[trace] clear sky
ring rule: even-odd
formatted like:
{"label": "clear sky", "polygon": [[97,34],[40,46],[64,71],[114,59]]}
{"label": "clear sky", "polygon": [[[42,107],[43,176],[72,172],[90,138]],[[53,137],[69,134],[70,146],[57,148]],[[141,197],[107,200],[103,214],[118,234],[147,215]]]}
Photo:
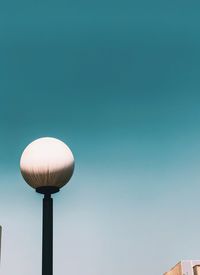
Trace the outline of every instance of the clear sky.
{"label": "clear sky", "polygon": [[103,0],[99,1],[63,0],[50,1],[36,0],[3,0],[0,4],[0,223],[3,227],[1,275],[32,275],[41,274],[41,214],[42,196],[38,194],[23,181],[19,171],[19,160],[24,147],[34,139],[45,136],[57,137],[67,143],[73,152],[76,160],[75,173],[70,183],[54,196],[54,275],[160,275],[181,259],[200,259],[199,235],[200,231],[200,42],[200,2],[180,0],[159,1],[137,0]]}

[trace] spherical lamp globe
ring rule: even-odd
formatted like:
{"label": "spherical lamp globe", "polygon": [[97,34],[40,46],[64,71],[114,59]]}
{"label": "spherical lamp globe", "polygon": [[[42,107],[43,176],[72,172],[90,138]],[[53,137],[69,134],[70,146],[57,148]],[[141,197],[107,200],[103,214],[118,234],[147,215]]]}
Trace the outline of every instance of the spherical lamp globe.
{"label": "spherical lamp globe", "polygon": [[72,153],[68,146],[63,142],[55,138],[49,137],[44,137],[36,140],[29,144],[25,149],[22,154],[20,162],[20,167],[21,173],[25,181],[32,187],[36,189],[38,188],[49,187],[61,188],[69,181],[73,173],[74,167],[74,158]]}

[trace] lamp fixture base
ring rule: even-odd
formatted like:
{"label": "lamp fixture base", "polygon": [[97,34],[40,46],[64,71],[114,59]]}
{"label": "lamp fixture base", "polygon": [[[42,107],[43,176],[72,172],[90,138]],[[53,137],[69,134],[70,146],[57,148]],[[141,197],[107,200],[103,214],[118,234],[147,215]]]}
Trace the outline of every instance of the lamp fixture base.
{"label": "lamp fixture base", "polygon": [[60,189],[58,187],[52,186],[44,186],[36,188],[36,192],[39,193],[46,195],[49,195],[59,192]]}

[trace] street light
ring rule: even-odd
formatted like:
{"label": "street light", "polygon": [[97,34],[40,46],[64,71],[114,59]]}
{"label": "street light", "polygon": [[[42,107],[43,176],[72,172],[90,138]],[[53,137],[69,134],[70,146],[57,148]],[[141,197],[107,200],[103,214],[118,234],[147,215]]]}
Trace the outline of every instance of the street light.
{"label": "street light", "polygon": [[39,193],[44,194],[43,203],[43,221],[42,254],[42,275],[53,275],[53,199],[51,198],[51,194],[58,192],[60,188],[64,186],[70,179],[73,173],[74,167],[74,159],[73,155],[71,151],[67,145],[61,141],[57,139],[48,137],[44,137],[36,140],[29,144],[25,149],[22,154],[20,162],[20,167],[21,173],[25,181]]}

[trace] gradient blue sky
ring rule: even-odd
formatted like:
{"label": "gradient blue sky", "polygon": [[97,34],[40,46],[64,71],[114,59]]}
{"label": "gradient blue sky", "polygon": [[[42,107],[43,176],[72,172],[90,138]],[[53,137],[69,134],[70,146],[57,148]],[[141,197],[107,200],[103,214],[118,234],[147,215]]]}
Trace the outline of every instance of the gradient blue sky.
{"label": "gradient blue sky", "polygon": [[76,161],[75,173],[70,183],[54,196],[54,269],[56,275],[68,274],[73,275],[160,275],[181,259],[200,259],[199,235],[200,231],[200,79],[200,1],[175,0],[171,1],[90,0],[48,1],[3,0],[0,4],[0,221],[3,228],[1,274],[32,275],[41,274],[41,197],[23,181],[19,171],[19,160],[24,147],[33,140],[43,136],[51,136],[59,138],[67,143],[73,151]]}

